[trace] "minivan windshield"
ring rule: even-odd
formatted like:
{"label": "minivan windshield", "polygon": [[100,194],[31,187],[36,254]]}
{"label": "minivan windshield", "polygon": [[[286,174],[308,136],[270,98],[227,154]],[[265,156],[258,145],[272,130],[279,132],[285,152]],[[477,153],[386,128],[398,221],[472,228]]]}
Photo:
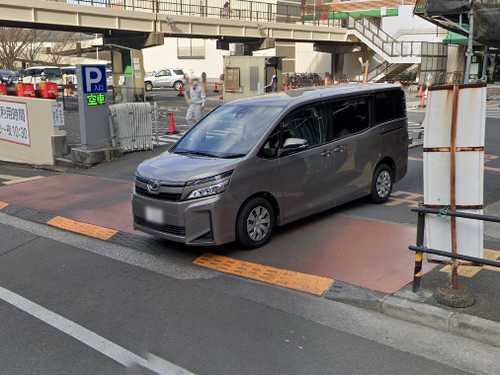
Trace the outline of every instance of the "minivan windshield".
{"label": "minivan windshield", "polygon": [[272,124],[274,120],[282,110],[283,106],[272,106],[245,104],[226,104],[214,110],[202,120],[178,142],[173,151],[179,154],[192,154],[206,156],[225,158],[232,158],[243,157],[255,146]]}

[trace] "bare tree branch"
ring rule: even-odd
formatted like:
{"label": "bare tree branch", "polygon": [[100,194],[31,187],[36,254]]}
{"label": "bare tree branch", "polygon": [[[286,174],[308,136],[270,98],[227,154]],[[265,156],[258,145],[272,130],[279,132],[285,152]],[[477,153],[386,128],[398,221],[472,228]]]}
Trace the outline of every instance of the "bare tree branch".
{"label": "bare tree branch", "polygon": [[25,53],[26,49],[32,38],[30,30],[11,28],[0,28],[0,66],[4,67],[4,68],[13,70],[16,68],[15,64],[17,60],[22,58]]}

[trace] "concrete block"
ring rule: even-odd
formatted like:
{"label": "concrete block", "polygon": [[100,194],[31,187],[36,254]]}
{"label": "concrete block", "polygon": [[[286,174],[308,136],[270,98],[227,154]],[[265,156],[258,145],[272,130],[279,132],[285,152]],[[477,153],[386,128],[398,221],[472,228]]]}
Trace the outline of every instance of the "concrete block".
{"label": "concrete block", "polygon": [[388,296],[383,299],[381,307],[383,313],[392,317],[420,324],[444,331],[448,331],[449,319],[453,313],[444,309],[435,306],[411,301],[391,296]]}
{"label": "concrete block", "polygon": [[86,167],[90,167],[94,165],[102,162],[111,161],[119,158],[122,154],[121,150],[117,148],[105,148],[95,149],[77,148],[73,148],[71,152],[71,156],[74,163],[78,165]]}
{"label": "concrete block", "polygon": [[61,157],[67,154],[68,153],[68,149],[66,141],[66,136],[64,135],[55,135],[53,136],[52,137],[52,144],[54,157]]}

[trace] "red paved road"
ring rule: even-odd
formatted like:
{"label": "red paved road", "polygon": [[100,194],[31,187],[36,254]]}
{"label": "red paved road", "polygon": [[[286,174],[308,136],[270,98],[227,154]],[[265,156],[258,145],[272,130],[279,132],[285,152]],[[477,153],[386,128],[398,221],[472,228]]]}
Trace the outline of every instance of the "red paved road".
{"label": "red paved road", "polygon": [[[241,251],[236,244],[231,244],[220,249],[225,255],[273,266],[317,275],[330,277],[370,289],[390,293],[394,293],[412,280],[413,258],[407,246],[415,241],[415,228],[406,225],[354,218],[336,213],[332,211],[312,217],[279,230],[272,242],[263,248],[252,251]],[[40,210],[49,211],[55,214],[81,221],[127,232],[133,232],[130,199],[131,183],[97,177],[74,175],[60,175],[0,188],[0,200]]]}

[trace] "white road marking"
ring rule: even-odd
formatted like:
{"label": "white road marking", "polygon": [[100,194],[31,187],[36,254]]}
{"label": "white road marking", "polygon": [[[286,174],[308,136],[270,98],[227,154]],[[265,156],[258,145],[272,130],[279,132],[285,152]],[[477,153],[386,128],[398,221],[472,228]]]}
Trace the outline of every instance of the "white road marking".
{"label": "white road marking", "polygon": [[137,365],[158,374],[177,375],[194,375],[194,374],[172,363],[153,355],[148,354],[146,359],[126,349],[72,321],[29,300],[7,289],[0,287],[0,299],[64,333],[68,335],[126,367]]}

